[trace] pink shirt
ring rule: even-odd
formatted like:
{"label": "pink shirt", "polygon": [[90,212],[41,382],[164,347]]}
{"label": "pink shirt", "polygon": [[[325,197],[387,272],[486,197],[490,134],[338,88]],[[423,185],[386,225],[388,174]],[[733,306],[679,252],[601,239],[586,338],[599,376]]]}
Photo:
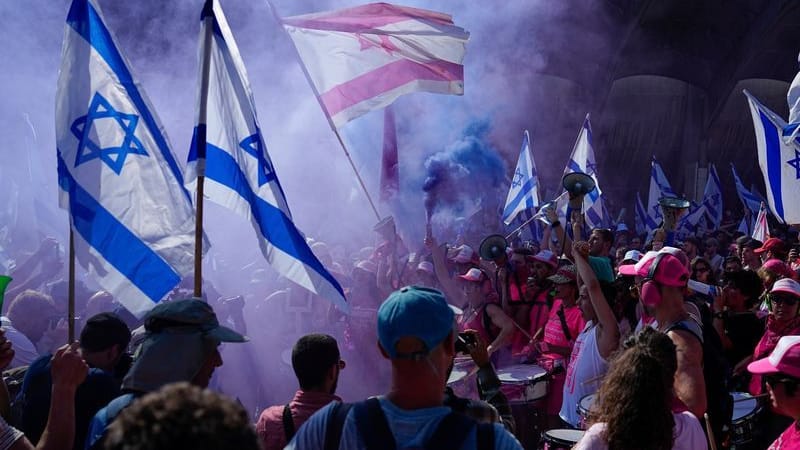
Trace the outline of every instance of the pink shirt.
{"label": "pink shirt", "polygon": [[[768,356],[777,345],[778,340],[783,336],[794,335],[800,334],[800,319],[795,319],[779,329],[772,315],[768,315],[765,332],[756,346],[753,356],[753,360],[761,359]],[[758,395],[763,393],[762,384],[760,375],[752,374],[749,386],[749,391],[751,395]]]}
{"label": "pink shirt", "polygon": [[[578,336],[585,326],[585,322],[582,316],[580,309],[577,305],[570,307],[563,308],[566,323],[572,340],[568,340],[565,335],[561,320],[559,317],[558,311],[562,309],[564,302],[560,299],[556,299],[550,312],[545,328],[543,341],[548,344],[558,346],[571,348]],[[560,355],[551,353],[542,354],[543,357],[551,359],[568,359]]]}
{"label": "pink shirt", "polygon": [[767,450],[795,450],[800,449],[800,431],[798,431],[797,422],[793,422],[771,445]]}
{"label": "pink shirt", "polygon": [[[287,444],[282,418],[284,405],[277,405],[265,409],[260,416],[256,426],[256,430],[262,445],[262,450],[282,450]],[[290,403],[290,408],[296,432],[308,418],[320,409],[333,401],[342,401],[337,395],[298,390]]]}
{"label": "pink shirt", "polygon": [[[673,415],[674,419],[674,433],[675,437],[673,445],[673,450],[694,450],[707,448],[706,437],[698,419],[691,413],[687,411],[682,413],[676,413]],[[608,446],[603,436],[606,427],[606,423],[596,423],[589,428],[581,439],[572,450],[607,450]]]}

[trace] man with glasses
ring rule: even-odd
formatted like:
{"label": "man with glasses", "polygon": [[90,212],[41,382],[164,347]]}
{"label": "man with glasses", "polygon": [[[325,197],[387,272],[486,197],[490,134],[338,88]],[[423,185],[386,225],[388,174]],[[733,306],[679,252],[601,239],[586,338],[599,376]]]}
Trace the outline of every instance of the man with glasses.
{"label": "man with glasses", "polygon": [[800,336],[784,336],[778,342],[774,350],[766,357],[759,359],[748,365],[748,371],[754,374],[762,376],[770,396],[771,405],[773,410],[792,419],[785,431],[773,441],[769,448],[771,450],[786,450],[800,448],[800,429],[798,425],[800,417]]}
{"label": "man with glasses", "polygon": [[263,411],[256,425],[256,429],[264,450],[282,450],[296,432],[315,412],[333,401],[342,401],[335,393],[341,370],[345,368],[345,362],[340,359],[340,353],[337,342],[333,337],[325,334],[310,334],[302,337],[297,341],[292,350],[292,366],[299,383],[299,389],[288,404],[269,407]]}

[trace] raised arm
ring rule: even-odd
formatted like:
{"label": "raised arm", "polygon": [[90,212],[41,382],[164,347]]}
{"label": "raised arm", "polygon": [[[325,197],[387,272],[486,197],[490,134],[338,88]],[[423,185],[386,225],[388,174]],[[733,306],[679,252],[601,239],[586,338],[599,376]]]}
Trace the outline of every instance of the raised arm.
{"label": "raised arm", "polygon": [[572,252],[579,278],[586,287],[591,302],[598,320],[597,338],[600,355],[606,360],[618,346],[620,338],[619,326],[614,313],[604,295],[598,280],[588,261],[590,245],[584,241],[574,242]]}
{"label": "raised arm", "polygon": [[446,266],[444,250],[439,246],[434,237],[430,236],[425,242],[426,246],[430,249],[433,261],[434,268],[434,272],[439,282],[446,297],[454,304],[458,306],[462,306],[465,300],[457,283],[450,276],[447,270]]}
{"label": "raised arm", "polygon": [[702,367],[703,349],[698,339],[686,331],[672,330],[668,334],[677,348],[677,369],[674,380],[674,389],[677,396],[697,418],[702,417],[707,408],[706,389]]}
{"label": "raised arm", "polygon": [[496,327],[500,328],[500,332],[493,342],[487,347],[490,355],[504,346],[510,343],[512,337],[515,329],[515,326],[512,319],[496,304],[490,303],[485,306],[487,315],[488,314],[491,321]]}

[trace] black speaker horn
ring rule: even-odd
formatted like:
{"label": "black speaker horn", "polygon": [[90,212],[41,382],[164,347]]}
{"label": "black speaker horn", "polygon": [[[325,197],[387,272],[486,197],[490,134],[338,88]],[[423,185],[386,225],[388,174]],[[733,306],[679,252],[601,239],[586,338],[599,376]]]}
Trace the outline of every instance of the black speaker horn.
{"label": "black speaker horn", "polygon": [[503,235],[495,234],[487,237],[481,242],[479,249],[479,254],[482,259],[490,261],[494,261],[504,255],[508,246],[508,242]]}
{"label": "black speaker horn", "polygon": [[582,172],[574,172],[564,176],[562,180],[562,184],[564,188],[570,195],[569,206],[574,210],[579,210],[582,205],[584,196],[595,189],[596,184],[593,178],[587,174]]}
{"label": "black speaker horn", "polygon": [[691,204],[689,201],[683,198],[673,197],[661,197],[658,202],[661,208],[663,217],[663,226],[666,231],[675,231],[678,221],[688,210]]}

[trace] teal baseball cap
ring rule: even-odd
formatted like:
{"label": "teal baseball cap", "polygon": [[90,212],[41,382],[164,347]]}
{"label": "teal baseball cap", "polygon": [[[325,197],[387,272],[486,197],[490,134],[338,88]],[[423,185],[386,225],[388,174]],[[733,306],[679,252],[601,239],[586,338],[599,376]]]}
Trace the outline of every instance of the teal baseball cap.
{"label": "teal baseball cap", "polygon": [[[429,288],[417,286],[406,286],[390,294],[378,309],[377,326],[378,337],[381,346],[392,359],[417,359],[424,356],[443,341],[453,331],[455,314],[440,291]],[[415,337],[424,343],[426,351],[412,354],[404,354],[398,353],[396,347],[400,339],[406,337]]]}

